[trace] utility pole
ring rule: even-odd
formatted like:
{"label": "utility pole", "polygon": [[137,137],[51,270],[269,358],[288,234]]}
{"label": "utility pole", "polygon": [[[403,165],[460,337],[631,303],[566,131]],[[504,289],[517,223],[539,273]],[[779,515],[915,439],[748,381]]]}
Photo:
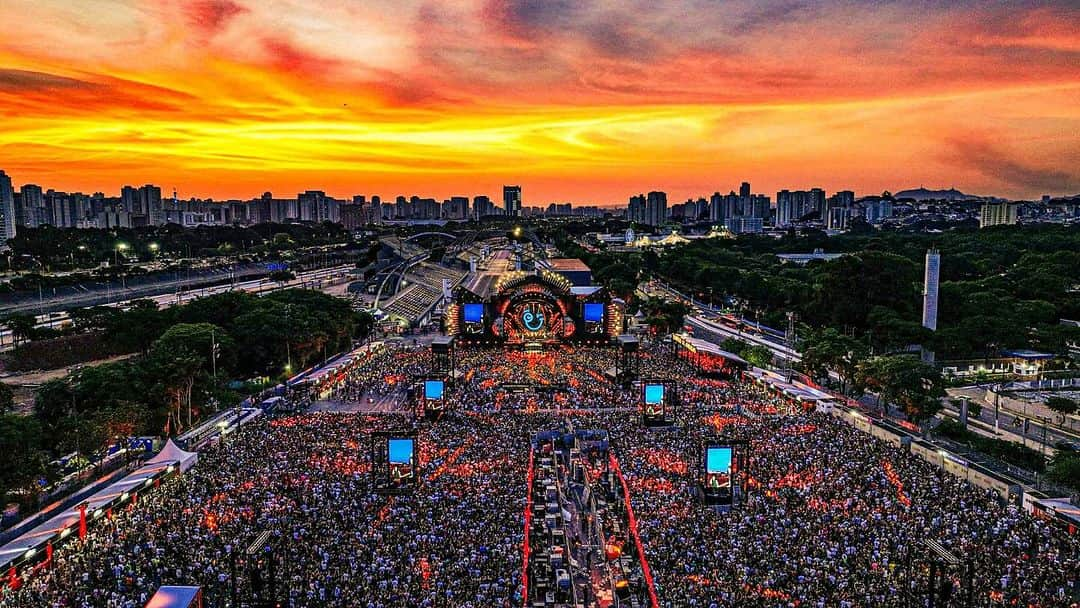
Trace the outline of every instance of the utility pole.
{"label": "utility pole", "polygon": [[788,321],[788,325],[785,337],[785,344],[789,352],[783,356],[785,376],[788,383],[792,378],[792,370],[790,358],[795,349],[795,325],[796,313],[788,311],[787,315]]}
{"label": "utility pole", "polygon": [[216,361],[218,353],[218,347],[216,343],[215,331],[213,327],[211,330],[211,343],[212,375],[214,383],[216,384]]}

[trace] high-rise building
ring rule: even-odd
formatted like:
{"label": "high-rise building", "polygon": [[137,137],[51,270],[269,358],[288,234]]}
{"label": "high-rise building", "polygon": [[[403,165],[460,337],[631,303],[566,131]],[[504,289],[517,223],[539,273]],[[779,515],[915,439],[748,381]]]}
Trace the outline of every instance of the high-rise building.
{"label": "high-rise building", "polygon": [[522,196],[521,187],[517,185],[507,185],[503,187],[503,198],[505,215],[509,217],[517,217],[521,215],[522,201]]}
{"label": "high-rise building", "polygon": [[830,230],[846,230],[849,224],[851,215],[850,214],[851,211],[849,207],[837,207],[828,207],[826,222],[826,228]]}
{"label": "high-rise building", "polygon": [[740,198],[749,199],[751,195],[751,187],[749,182],[742,182],[740,188],[739,194]]}
{"label": "high-rise building", "polygon": [[164,217],[162,203],[161,188],[151,184],[147,184],[138,189],[140,214],[146,216],[147,225],[160,225],[164,224]]}
{"label": "high-rise building", "polygon": [[940,255],[937,249],[931,249],[926,252],[923,297],[923,311],[922,326],[936,332],[937,322],[940,265]]}
{"label": "high-rise building", "polygon": [[349,230],[354,230],[363,226],[365,218],[364,207],[362,202],[355,202],[346,204],[340,206],[340,217],[343,227]]}
{"label": "high-rise building", "polygon": [[37,227],[48,222],[47,221],[44,204],[43,191],[40,186],[33,184],[25,184],[20,188],[21,196],[21,204],[22,210],[21,214],[22,224],[28,227]]}
{"label": "high-rise building", "polygon": [[6,241],[16,236],[16,216],[14,192],[11,179],[4,171],[0,170],[0,247],[5,246]]}
{"label": "high-rise building", "polygon": [[299,194],[297,200],[300,221],[325,222],[340,222],[339,200],[326,196],[324,191],[309,191]]}
{"label": "high-rise building", "polygon": [[627,220],[634,223],[642,224],[646,223],[645,215],[646,201],[645,195],[641,194],[634,196],[630,196],[627,213]]}
{"label": "high-rise building", "polygon": [[469,216],[469,198],[462,196],[454,196],[443,202],[442,209],[442,218],[450,220],[466,220]]}
{"label": "high-rise building", "polygon": [[139,204],[140,205],[138,188],[124,185],[121,189],[121,203],[123,210],[131,214],[140,214]]}
{"label": "high-rise building", "polygon": [[798,205],[796,194],[798,194],[785,189],[778,192],[776,198],[776,218],[775,225],[782,228],[789,226],[802,215],[801,210]]}
{"label": "high-rise building", "polygon": [[754,218],[767,219],[771,216],[771,199],[766,195],[751,195],[750,200],[749,215]]}
{"label": "high-rise building", "polygon": [[479,195],[473,197],[473,208],[476,219],[479,219],[485,216],[493,215],[495,212],[495,207],[490,198],[484,195]]}
{"label": "high-rise building", "polygon": [[75,227],[76,223],[76,216],[74,207],[72,203],[72,199],[67,193],[55,191],[50,189],[43,195],[47,213],[47,223],[58,228],[66,228]]}
{"label": "high-rise building", "polygon": [[808,197],[807,204],[803,211],[804,215],[817,212],[819,218],[823,218],[826,206],[825,204],[826,198],[824,190],[820,188],[812,188],[808,193]]}
{"label": "high-rise building", "polygon": [[982,204],[980,216],[980,228],[1001,225],[1015,225],[1017,222],[1017,213],[1018,205],[1010,202],[988,202]]}
{"label": "high-rise building", "polygon": [[756,218],[745,216],[734,216],[726,219],[724,224],[728,231],[734,234],[751,233],[759,233],[763,231],[763,220],[760,218]]}
{"label": "high-rise building", "polygon": [[709,207],[709,221],[721,221],[725,219],[723,205],[723,198],[719,192],[715,192],[710,198]]}
{"label": "high-rise building", "polygon": [[297,195],[299,218],[302,221],[316,221],[317,213],[317,208],[321,199],[325,197],[325,193],[321,191],[311,191],[309,190]]}
{"label": "high-rise building", "polygon": [[666,193],[661,191],[653,191],[648,193],[646,198],[645,213],[645,219],[644,223],[651,226],[661,226],[667,221],[667,202]]}
{"label": "high-rise building", "polygon": [[838,191],[832,196],[828,198],[828,207],[850,207],[854,205],[855,195],[853,191],[847,190]]}
{"label": "high-rise building", "polygon": [[878,223],[887,218],[892,217],[893,211],[892,199],[883,198],[863,202],[864,217],[868,223]]}

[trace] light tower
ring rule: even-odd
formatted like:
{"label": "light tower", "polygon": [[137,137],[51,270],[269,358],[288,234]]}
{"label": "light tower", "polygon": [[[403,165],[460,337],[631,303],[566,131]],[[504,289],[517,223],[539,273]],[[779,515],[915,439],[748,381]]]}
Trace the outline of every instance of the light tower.
{"label": "light tower", "polygon": [[929,249],[926,254],[923,299],[923,310],[922,325],[932,331],[936,331],[937,322],[940,264],[940,254],[937,249]]}

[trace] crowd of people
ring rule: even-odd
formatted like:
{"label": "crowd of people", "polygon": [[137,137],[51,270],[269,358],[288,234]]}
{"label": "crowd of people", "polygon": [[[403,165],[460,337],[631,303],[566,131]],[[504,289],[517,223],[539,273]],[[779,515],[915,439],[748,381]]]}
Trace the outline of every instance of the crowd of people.
{"label": "crowd of people", "polygon": [[[412,413],[303,413],[261,417],[199,454],[199,463],[92,527],[86,538],[58,547],[49,566],[24,574],[19,588],[0,593],[0,608],[74,607],[141,608],[159,585],[201,585],[206,608],[245,607],[253,595],[274,596],[285,606],[497,608],[522,605],[523,536],[530,440],[537,432],[568,427],[607,430],[613,455],[625,479],[659,606],[664,608],[905,607],[908,593],[927,579],[919,567],[921,542],[930,538],[969,563],[977,606],[1072,607],[1080,596],[1080,543],[999,499],[827,415],[806,410],[750,382],[700,377],[692,365],[657,345],[643,352],[641,375],[669,378],[682,398],[675,429],[644,430],[637,409],[641,390],[613,384],[604,373],[616,365],[614,350],[579,346],[532,355],[487,348],[459,352],[459,379],[446,390],[447,413],[435,422],[414,420]],[[700,449],[706,433],[748,439],[752,463],[741,479],[748,489],[746,501],[729,512],[711,510],[692,497],[700,476]],[[427,372],[432,360],[426,348],[381,349],[344,372],[333,398],[358,402],[372,394],[389,394]],[[407,429],[417,431],[417,486],[411,493],[393,496],[371,492],[370,432]],[[263,532],[270,532],[269,550],[250,557],[244,550]],[[952,598],[936,606],[958,606],[962,592],[960,571],[947,571],[958,583]]]}

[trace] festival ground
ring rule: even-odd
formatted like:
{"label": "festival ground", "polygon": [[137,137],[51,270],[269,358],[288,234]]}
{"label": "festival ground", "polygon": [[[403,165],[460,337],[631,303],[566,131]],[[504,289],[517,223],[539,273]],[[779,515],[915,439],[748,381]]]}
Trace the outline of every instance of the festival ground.
{"label": "festival ground", "polygon": [[[642,376],[670,378],[681,399],[675,429],[643,429],[640,411],[641,388],[613,385],[603,374],[618,354],[611,348],[574,347],[532,355],[493,349],[458,352],[459,381],[446,387],[439,420],[416,419],[408,389],[431,372],[428,348],[384,348],[357,360],[320,402],[311,395],[295,395],[296,404],[323,410],[260,418],[205,452],[192,470],[167,480],[132,506],[101,519],[84,538],[58,548],[51,562],[0,595],[0,608],[70,606],[140,608],[160,584],[202,585],[207,608],[254,606],[253,595],[293,607],[508,607],[577,604],[584,606],[630,605],[664,607],[900,607],[927,582],[915,552],[929,538],[971,563],[974,605],[1067,608],[1077,602],[1080,543],[1018,509],[825,414],[794,406],[749,382],[700,377],[690,365],[657,346],[642,353]],[[700,480],[702,444],[715,435],[749,440],[750,468],[737,472],[749,489],[745,502],[729,512],[707,508],[692,491]],[[370,492],[370,432],[414,429],[417,482],[413,491],[392,496]],[[538,571],[526,563],[542,551],[529,520],[554,514],[539,501],[559,505],[558,519],[570,526],[569,555],[547,550],[571,575],[570,591],[532,579]],[[571,434],[587,430],[606,432],[603,460],[599,439],[558,456],[559,443],[536,440],[545,433]],[[587,519],[579,489],[587,484],[603,503],[603,522]],[[268,530],[273,557],[248,556],[241,551]],[[950,593],[935,606],[961,606],[962,581],[949,573]],[[556,498],[536,486],[546,457]],[[274,561],[273,575],[252,565]],[[623,574],[629,579],[628,591],[614,588]],[[590,546],[596,530],[604,547]],[[553,595],[533,596],[538,587]]]}

